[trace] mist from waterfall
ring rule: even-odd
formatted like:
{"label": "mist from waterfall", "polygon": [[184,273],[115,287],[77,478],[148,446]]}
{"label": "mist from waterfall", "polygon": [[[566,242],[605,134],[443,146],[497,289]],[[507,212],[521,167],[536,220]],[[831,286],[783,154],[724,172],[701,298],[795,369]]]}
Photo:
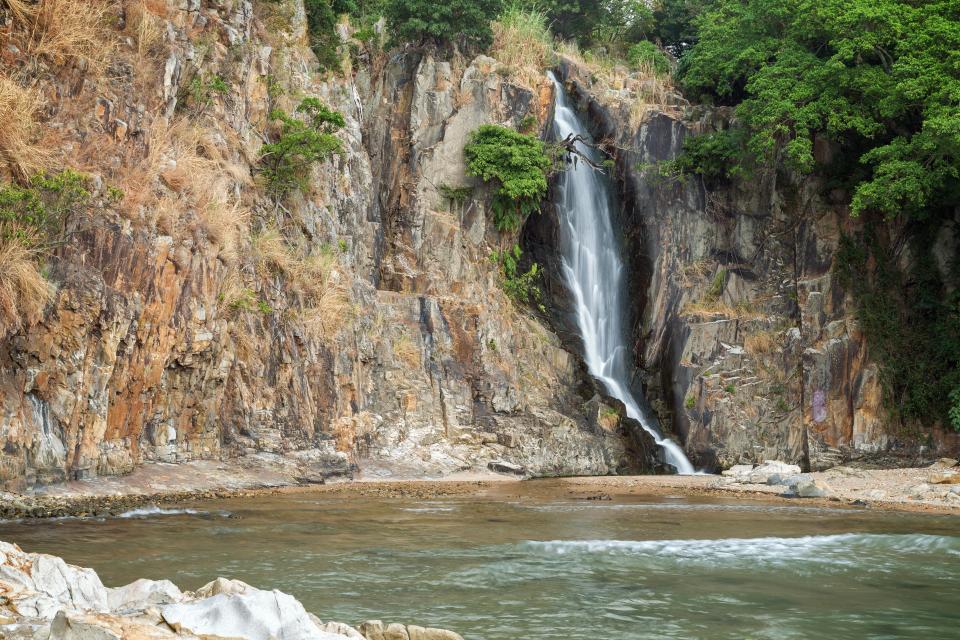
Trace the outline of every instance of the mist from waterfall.
{"label": "mist from waterfall", "polygon": [[[632,369],[623,321],[625,308],[624,268],[620,255],[620,247],[612,226],[610,181],[585,161],[570,163],[559,179],[557,204],[560,226],[561,262],[564,280],[571,294],[577,323],[584,346],[584,359],[591,374],[603,384],[609,394],[622,402],[629,417],[637,421],[654,439],[663,450],[665,461],[682,474],[692,474],[696,471],[678,444],[661,434],[648,410],[640,404],[630,391],[628,380]],[[575,110],[571,108],[564,88],[551,73],[556,89],[553,135],[557,141],[571,134],[587,135],[587,130]],[[578,151],[595,162],[601,160],[595,149],[577,142]]]}

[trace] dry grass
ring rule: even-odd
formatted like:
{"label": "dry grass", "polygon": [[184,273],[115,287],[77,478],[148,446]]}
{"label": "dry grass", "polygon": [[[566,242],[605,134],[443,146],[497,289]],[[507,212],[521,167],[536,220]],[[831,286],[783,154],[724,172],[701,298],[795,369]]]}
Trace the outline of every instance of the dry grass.
{"label": "dry grass", "polygon": [[702,321],[708,321],[725,319],[754,320],[764,318],[763,314],[756,310],[753,305],[748,302],[742,302],[732,306],[722,301],[708,298],[698,302],[685,304],[680,311],[681,316]]}
{"label": "dry grass", "polygon": [[[668,104],[667,96],[675,90],[670,76],[658,73],[650,66],[631,69],[622,61],[605,54],[587,50],[583,52],[575,42],[558,42],[555,46],[558,54],[569,59],[590,73],[592,80],[592,93],[608,106],[625,105],[629,110],[631,126],[638,127],[651,110],[666,111],[674,111]],[[626,97],[620,92],[627,88]]]}
{"label": "dry grass", "polygon": [[274,275],[282,275],[292,293],[298,297],[303,305],[297,316],[309,333],[319,339],[328,338],[336,334],[353,315],[353,311],[348,288],[340,282],[341,276],[337,269],[337,258],[331,249],[325,247],[316,253],[306,256],[299,255],[275,229],[268,229],[253,237],[251,244],[258,275],[265,278]]}
{"label": "dry grass", "polygon": [[18,241],[8,240],[0,240],[0,337],[20,328],[34,324],[41,319],[44,309],[53,297],[53,287],[40,272],[37,265],[39,256],[36,252],[27,248]]}
{"label": "dry grass", "polygon": [[535,86],[543,81],[546,69],[553,61],[553,45],[546,14],[538,10],[515,5],[507,8],[493,24],[494,40],[490,55],[495,58],[504,66],[510,77],[527,86]]}
{"label": "dry grass", "polygon": [[44,106],[44,100],[38,91],[21,87],[14,81],[6,77],[0,76],[0,158],[11,175],[22,180],[26,180],[46,167],[51,157],[50,151],[38,143],[41,130],[36,118]]}
{"label": "dry grass", "polygon": [[143,210],[147,221],[163,233],[174,236],[179,234],[185,214],[192,213],[210,241],[220,249],[220,257],[229,264],[236,259],[248,233],[249,211],[239,202],[237,187],[252,184],[249,171],[227,157],[227,144],[214,137],[215,133],[184,119],[168,125],[157,123],[151,131],[146,159],[136,168],[126,173],[121,186],[125,194],[124,203],[128,208]]}
{"label": "dry grass", "polygon": [[775,332],[770,331],[761,331],[748,335],[744,341],[744,348],[750,355],[760,355],[772,352],[776,349],[778,345]]}
{"label": "dry grass", "polygon": [[165,52],[166,26],[164,19],[154,13],[151,6],[144,0],[134,0],[125,3],[125,11],[127,22],[125,30],[134,37],[137,47],[137,54],[140,59],[145,61],[158,59]]}
{"label": "dry grass", "polygon": [[36,8],[34,4],[26,0],[2,0],[2,3],[7,9],[14,22],[21,24],[26,24],[32,17]]}
{"label": "dry grass", "polygon": [[15,25],[23,39],[24,48],[31,55],[44,57],[56,65],[74,64],[83,67],[85,71],[95,76],[102,75],[114,45],[113,39],[107,31],[108,16],[114,11],[114,4],[109,0],[41,0],[38,4],[28,7],[24,2],[13,2],[17,7],[13,12],[16,19]]}
{"label": "dry grass", "polygon": [[399,362],[412,369],[419,369],[421,365],[421,352],[419,348],[407,334],[402,334],[392,341],[392,348],[394,356]]}

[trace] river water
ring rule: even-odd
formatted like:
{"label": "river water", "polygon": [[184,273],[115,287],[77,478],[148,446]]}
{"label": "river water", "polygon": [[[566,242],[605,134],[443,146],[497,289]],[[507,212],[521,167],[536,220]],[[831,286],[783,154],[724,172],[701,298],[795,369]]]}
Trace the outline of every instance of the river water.
{"label": "river water", "polygon": [[706,638],[954,638],[960,636],[960,517],[816,508],[714,499],[615,497],[607,502],[531,493],[524,485],[511,485],[492,495],[422,499],[307,493],[200,503],[181,509],[137,511],[124,518],[0,523],[0,539],[16,542],[26,550],[54,553],[75,564],[94,567],[110,587],[142,577],[171,579],[183,588],[195,588],[220,575],[293,594],[321,618],[356,623],[372,617],[456,629],[468,640],[536,640]]}

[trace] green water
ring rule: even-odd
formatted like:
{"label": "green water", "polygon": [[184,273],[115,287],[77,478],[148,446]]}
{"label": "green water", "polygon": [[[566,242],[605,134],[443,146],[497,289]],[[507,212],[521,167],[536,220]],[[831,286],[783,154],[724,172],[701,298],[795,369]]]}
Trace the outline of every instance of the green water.
{"label": "green water", "polygon": [[291,593],[322,618],[355,623],[372,618],[451,628],[470,640],[700,638],[960,638],[960,517],[780,506],[725,500],[615,498],[605,502],[534,497],[514,489],[502,495],[425,500],[303,494],[188,505],[194,513],[172,512],[100,520],[0,523],[0,539],[16,542],[27,550],[58,554],[75,564],[94,567],[110,587],[141,577],[170,578],[183,588],[194,588],[220,575]]}

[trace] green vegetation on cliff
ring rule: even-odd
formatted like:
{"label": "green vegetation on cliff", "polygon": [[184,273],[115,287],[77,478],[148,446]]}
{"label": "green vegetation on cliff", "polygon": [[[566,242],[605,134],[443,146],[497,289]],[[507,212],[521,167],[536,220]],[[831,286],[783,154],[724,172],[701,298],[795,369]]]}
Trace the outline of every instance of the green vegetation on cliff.
{"label": "green vegetation on cliff", "polygon": [[495,184],[493,208],[495,226],[502,231],[513,231],[520,227],[527,216],[539,210],[540,202],[547,190],[547,176],[552,164],[544,143],[534,136],[520,133],[506,127],[495,125],[482,125],[472,133],[464,150],[469,174]]}

